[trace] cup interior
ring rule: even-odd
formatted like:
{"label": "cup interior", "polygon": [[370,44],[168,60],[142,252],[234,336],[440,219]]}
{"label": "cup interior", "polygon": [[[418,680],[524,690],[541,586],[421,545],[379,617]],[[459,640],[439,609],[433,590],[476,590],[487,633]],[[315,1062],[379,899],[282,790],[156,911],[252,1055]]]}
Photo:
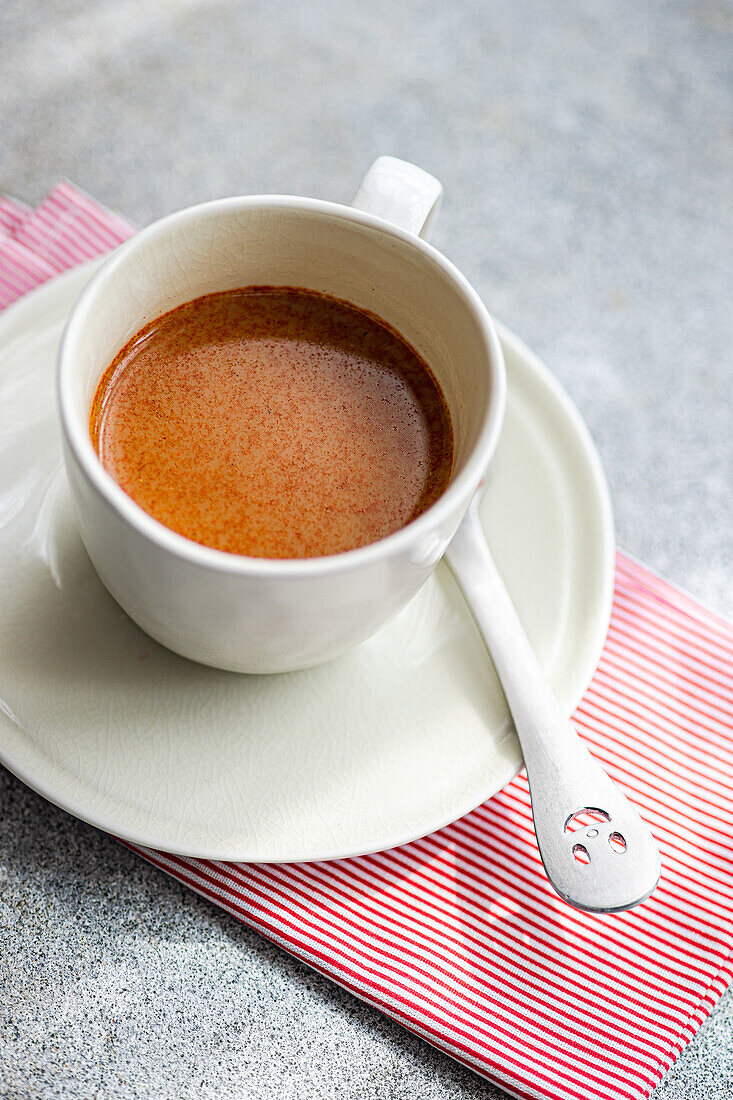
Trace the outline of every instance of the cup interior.
{"label": "cup interior", "polygon": [[101,376],[119,350],[143,325],[178,305],[204,294],[253,285],[272,285],[302,287],[330,294],[372,311],[396,328],[426,360],[440,383],[450,409],[455,437],[454,480],[462,472],[486,431],[487,412],[502,390],[487,324],[488,316],[466,280],[438,253],[423,242],[353,209],[316,201],[269,196],[215,201],[175,214],[155,224],[120,248],[94,279],[80,301],[70,323],[61,363],[61,397],[70,430],[83,451],[92,451],[88,428],[91,403]]}

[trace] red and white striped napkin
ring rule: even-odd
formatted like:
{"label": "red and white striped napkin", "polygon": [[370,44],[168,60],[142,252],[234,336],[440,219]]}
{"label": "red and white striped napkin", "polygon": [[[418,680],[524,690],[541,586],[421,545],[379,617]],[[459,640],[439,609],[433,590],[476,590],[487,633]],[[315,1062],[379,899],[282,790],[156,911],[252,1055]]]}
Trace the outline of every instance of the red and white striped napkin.
{"label": "red and white striped napkin", "polygon": [[[567,908],[547,884],[534,841],[527,781],[523,774],[492,800],[440,832],[398,849],[328,864],[254,865],[193,860],[137,848],[140,854],[324,974],[513,1095],[561,1100],[637,1100],[649,1094],[732,980],[733,921],[733,628],[623,554],[619,553],[612,623],[600,665],[573,718],[583,738],[640,807],[662,847],[663,872],[659,888],[643,907],[620,915],[592,916]],[[63,182],[33,211],[11,200],[0,200],[0,305],[5,305],[61,270],[117,244],[134,228]]]}

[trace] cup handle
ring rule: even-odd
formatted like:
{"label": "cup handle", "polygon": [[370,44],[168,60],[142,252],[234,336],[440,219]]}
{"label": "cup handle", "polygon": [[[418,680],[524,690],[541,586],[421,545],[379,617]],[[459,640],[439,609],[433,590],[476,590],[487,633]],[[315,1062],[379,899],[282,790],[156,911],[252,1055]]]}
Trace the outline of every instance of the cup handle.
{"label": "cup handle", "polygon": [[381,156],[372,165],[364,177],[351,204],[355,208],[377,216],[397,226],[426,240],[430,238],[443,199],[443,187],[437,179],[422,169],[408,162],[389,156]]}

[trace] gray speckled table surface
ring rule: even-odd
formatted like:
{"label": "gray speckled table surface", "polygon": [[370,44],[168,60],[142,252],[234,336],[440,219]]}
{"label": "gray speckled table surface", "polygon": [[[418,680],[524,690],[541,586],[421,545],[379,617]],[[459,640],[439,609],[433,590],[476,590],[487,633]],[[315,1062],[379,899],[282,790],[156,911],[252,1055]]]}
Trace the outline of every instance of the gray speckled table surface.
{"label": "gray speckled table surface", "polygon": [[[448,195],[434,242],[466,272],[495,313],[537,350],[577,402],[595,437],[612,488],[619,544],[723,613],[733,616],[733,456],[731,268],[733,6],[723,0],[642,0],[627,6],[602,0],[527,1],[321,0],[300,4],[277,0],[5,0],[0,8],[0,188],[32,203],[63,175],[140,223],[194,201],[237,192],[288,191],[348,201],[364,169],[382,151],[410,158],[442,178]],[[3,771],[0,781],[0,1094],[9,1097],[285,1097],[494,1098],[499,1092],[315,974],[104,836],[52,807]],[[722,1100],[733,1095],[733,996],[727,995],[658,1090],[659,1100]]]}

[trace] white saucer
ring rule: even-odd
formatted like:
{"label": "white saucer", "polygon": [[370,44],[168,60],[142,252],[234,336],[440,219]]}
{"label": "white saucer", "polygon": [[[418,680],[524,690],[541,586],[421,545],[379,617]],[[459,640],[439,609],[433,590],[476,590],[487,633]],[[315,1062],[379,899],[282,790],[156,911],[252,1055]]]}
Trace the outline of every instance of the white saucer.
{"label": "white saucer", "polygon": [[[453,821],[496,793],[517,773],[521,757],[498,683],[465,605],[445,565],[392,624],[348,655],[314,670],[261,678],[220,672],[181,659],[151,641],[120,611],[97,578],[79,541],[61,464],[53,394],[54,356],[63,325],[95,262],[51,282],[9,309],[0,320],[0,633],[0,760],[32,788],[76,816],[132,842],[192,856],[244,861],[300,861],[343,857],[399,845]],[[615,546],[608,492],[599,461],[578,412],[538,359],[507,330],[500,330],[507,362],[509,389],[507,420],[482,512],[490,543],[535,649],[566,711],[571,713],[596,667],[610,618]]]}

